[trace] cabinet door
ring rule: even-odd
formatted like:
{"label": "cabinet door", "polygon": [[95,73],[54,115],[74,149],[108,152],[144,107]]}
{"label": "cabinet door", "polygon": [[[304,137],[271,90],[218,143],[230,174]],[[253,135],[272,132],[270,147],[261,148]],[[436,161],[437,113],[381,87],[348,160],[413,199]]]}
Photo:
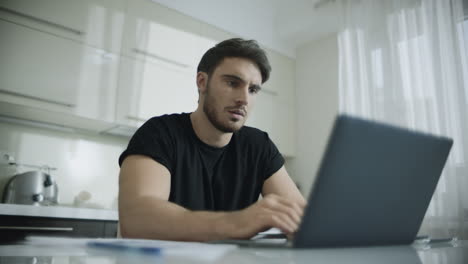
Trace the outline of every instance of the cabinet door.
{"label": "cabinet door", "polygon": [[[22,216],[0,215],[0,242],[14,242],[10,239],[15,238],[21,240],[26,236],[51,236],[74,237],[100,238],[105,237],[116,238],[117,221],[92,220],[84,219],[61,218]],[[4,241],[8,239],[11,241]]]}
{"label": "cabinet door", "polygon": [[81,53],[81,48],[77,45],[72,43],[68,40],[63,39],[0,20],[0,32],[2,32],[2,37],[0,41],[0,60],[2,64],[0,68],[0,91],[15,94],[73,108],[76,104],[77,76],[79,72],[79,64]]}
{"label": "cabinet door", "polygon": [[0,40],[0,59],[2,63],[0,67],[0,101],[5,102],[59,112],[72,114],[90,118],[111,121],[114,117],[115,98],[118,67],[118,56],[107,52],[77,43],[73,41],[0,20],[0,31],[4,35]]}
{"label": "cabinet door", "polygon": [[119,52],[120,48],[124,21],[124,0],[81,0],[77,1],[67,0],[2,0],[0,3],[0,16],[3,20],[73,40],[95,47],[114,52]]}
{"label": "cabinet door", "polygon": [[207,49],[214,45],[214,41],[204,38],[200,36],[201,26],[201,22],[168,8],[151,1],[143,0],[134,0],[128,2],[122,48],[122,52],[124,55],[136,58],[154,58],[184,67],[189,67],[196,68],[200,59]]}
{"label": "cabinet door", "polygon": [[198,95],[195,78],[196,76],[192,69],[186,69],[175,65],[171,66],[167,64],[153,61],[144,60],[122,57],[119,84],[119,93],[117,111],[117,116],[120,117],[119,123],[128,124],[138,126],[144,121],[154,116],[173,113],[188,112],[194,111],[197,105]]}
{"label": "cabinet door", "polygon": [[119,83],[118,102],[116,109],[118,124],[127,125],[133,127],[138,126],[150,117],[164,114],[194,111],[197,107],[198,95],[196,84],[196,69],[203,54],[214,45],[215,41],[200,36],[201,23],[189,17],[150,1],[140,0],[128,1],[122,50],[122,60]]}

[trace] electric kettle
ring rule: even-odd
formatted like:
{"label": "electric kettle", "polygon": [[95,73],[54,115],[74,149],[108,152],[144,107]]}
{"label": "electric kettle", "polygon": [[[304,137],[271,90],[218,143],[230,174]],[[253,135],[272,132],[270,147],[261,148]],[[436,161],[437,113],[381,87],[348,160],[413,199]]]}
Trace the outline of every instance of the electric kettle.
{"label": "electric kettle", "polygon": [[39,171],[31,171],[15,175],[9,180],[4,189],[2,203],[18,204],[39,205],[56,205],[58,202],[58,188],[56,183],[49,174]]}

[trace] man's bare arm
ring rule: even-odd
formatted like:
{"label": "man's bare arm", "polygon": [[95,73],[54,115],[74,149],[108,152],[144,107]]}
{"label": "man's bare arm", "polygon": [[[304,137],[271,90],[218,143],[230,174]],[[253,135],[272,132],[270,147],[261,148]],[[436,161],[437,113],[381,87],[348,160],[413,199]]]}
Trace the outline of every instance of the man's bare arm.
{"label": "man's bare arm", "polygon": [[258,232],[270,227],[276,227],[288,233],[294,232],[298,222],[300,212],[294,209],[293,203],[286,199],[274,194],[266,196],[260,201],[243,210],[232,212],[221,212],[191,211],[168,201],[170,190],[170,173],[164,166],[145,156],[132,155],[126,158],[121,167],[119,183],[119,214],[122,237],[143,238],[188,241],[204,241],[234,238],[250,238]]}
{"label": "man's bare arm", "polygon": [[275,194],[295,202],[299,204],[305,205],[306,201],[290,177],[286,170],[284,166],[275,173],[267,179],[264,183],[262,190],[262,195],[266,196],[270,194]]}
{"label": "man's bare arm", "polygon": [[262,194],[265,198],[271,195],[276,195],[281,197],[289,202],[290,209],[296,212],[296,216],[293,228],[293,232],[287,232],[287,230],[281,230],[288,235],[288,237],[292,238],[292,234],[296,232],[302,219],[303,214],[303,210],[306,204],[306,202],[302,195],[290,177],[286,170],[284,166],[266,180],[263,185]]}

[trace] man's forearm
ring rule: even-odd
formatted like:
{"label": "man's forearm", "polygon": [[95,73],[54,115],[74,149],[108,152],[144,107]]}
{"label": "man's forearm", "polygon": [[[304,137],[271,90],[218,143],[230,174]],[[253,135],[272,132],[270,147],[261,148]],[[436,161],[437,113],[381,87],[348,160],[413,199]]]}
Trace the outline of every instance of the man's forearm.
{"label": "man's forearm", "polygon": [[224,220],[228,213],[219,212],[191,211],[168,201],[152,197],[141,197],[130,202],[120,201],[119,207],[120,229],[123,237],[187,241],[205,241],[229,238],[229,228]]}
{"label": "man's forearm", "polygon": [[292,234],[296,231],[301,220],[303,209],[302,205],[276,195],[270,194],[248,207],[238,211],[224,212],[191,211],[166,200],[150,196],[146,197],[135,198],[130,201],[123,199],[119,200],[119,213],[122,237],[186,241],[206,241],[232,238],[237,239],[246,239],[250,238],[259,232],[271,227],[278,228],[287,234]]}

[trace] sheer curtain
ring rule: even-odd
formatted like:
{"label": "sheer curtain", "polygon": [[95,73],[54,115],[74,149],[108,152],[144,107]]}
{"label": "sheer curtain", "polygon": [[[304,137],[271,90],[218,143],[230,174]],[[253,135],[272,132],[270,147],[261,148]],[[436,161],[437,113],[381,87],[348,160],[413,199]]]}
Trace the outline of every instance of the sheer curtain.
{"label": "sheer curtain", "polygon": [[463,14],[463,4],[461,0],[342,0],[344,21],[338,35],[339,55],[339,101],[340,111],[372,119],[379,120],[410,128],[448,136],[454,139],[454,145],[441,178],[426,215],[419,233],[434,236],[456,236],[460,238],[468,239],[468,44],[468,20]]}

